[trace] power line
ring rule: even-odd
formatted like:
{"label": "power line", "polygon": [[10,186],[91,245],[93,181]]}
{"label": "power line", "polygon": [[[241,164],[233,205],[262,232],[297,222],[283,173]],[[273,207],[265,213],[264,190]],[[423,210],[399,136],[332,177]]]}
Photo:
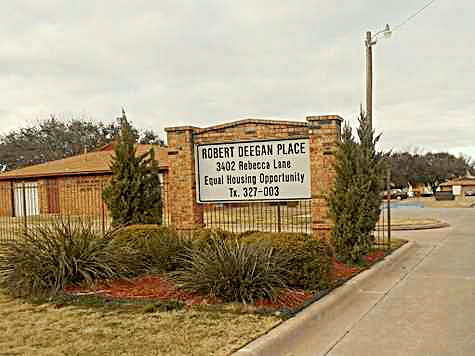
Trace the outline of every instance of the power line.
{"label": "power line", "polygon": [[394,27],[393,31],[399,28],[405,24],[413,18],[419,14],[433,3],[435,2],[435,0],[431,0],[424,6],[413,14],[411,15],[399,24],[398,25]]}

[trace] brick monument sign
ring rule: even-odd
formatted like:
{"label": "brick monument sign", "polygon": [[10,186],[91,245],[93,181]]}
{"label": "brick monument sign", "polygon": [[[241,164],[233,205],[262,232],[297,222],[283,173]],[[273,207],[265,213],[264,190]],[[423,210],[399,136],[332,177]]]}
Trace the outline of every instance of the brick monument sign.
{"label": "brick monument sign", "polygon": [[191,230],[203,227],[203,215],[205,203],[241,203],[260,201],[271,202],[311,199],[311,218],[312,230],[316,238],[328,238],[331,227],[326,196],[333,184],[335,177],[335,159],[334,150],[340,139],[342,118],[335,115],[306,117],[306,122],[247,119],[205,128],[185,126],[167,128],[168,154],[169,167],[164,177],[168,187],[168,209],[172,223],[180,230]]}

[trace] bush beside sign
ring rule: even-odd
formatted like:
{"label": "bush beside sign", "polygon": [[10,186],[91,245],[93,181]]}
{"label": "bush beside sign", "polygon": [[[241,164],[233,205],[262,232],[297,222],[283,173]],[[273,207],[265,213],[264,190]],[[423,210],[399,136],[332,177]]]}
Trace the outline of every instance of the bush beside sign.
{"label": "bush beside sign", "polygon": [[285,139],[281,140],[275,140],[195,145],[197,199],[198,203],[215,202],[233,202],[310,199],[311,195],[310,168],[310,150],[309,139]]}

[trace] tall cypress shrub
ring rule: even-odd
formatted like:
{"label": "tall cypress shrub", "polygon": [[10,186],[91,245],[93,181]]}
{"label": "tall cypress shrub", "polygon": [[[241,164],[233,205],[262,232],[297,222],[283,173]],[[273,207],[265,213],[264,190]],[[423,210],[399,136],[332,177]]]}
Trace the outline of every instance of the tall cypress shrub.
{"label": "tall cypress shrub", "polygon": [[374,133],[370,126],[367,117],[361,112],[357,131],[359,142],[355,141],[350,127],[345,124],[342,135],[342,140],[336,152],[336,180],[335,185],[329,196],[329,203],[330,213],[334,223],[332,234],[336,254],[340,259],[348,261],[355,261],[373,245],[373,231],[379,218],[382,193],[384,187],[385,155],[375,149],[380,136],[374,138]]}
{"label": "tall cypress shrub", "polygon": [[107,205],[112,218],[112,225],[121,226],[135,224],[162,224],[161,194],[158,163],[155,159],[153,148],[141,155],[137,155],[136,146],[137,136],[136,132],[128,122],[124,110],[120,120],[120,132],[114,146],[114,155],[111,164],[112,178],[110,183],[103,192],[103,197]]}

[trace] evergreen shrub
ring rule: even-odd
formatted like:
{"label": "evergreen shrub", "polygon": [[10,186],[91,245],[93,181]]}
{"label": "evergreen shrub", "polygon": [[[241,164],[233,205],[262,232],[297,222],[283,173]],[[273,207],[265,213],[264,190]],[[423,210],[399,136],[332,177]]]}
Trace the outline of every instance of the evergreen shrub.
{"label": "evergreen shrub", "polygon": [[336,153],[336,179],[334,188],[328,196],[330,214],[334,222],[334,226],[332,230],[332,238],[335,248],[335,252],[338,258],[345,261],[356,261],[364,254],[370,250],[374,242],[373,233],[380,214],[380,208],[384,186],[384,176],[386,167],[385,158],[388,156],[376,150],[376,145],[380,136],[374,137],[374,133],[366,116],[361,112],[359,119],[359,126],[357,130],[359,142],[354,139],[351,128],[346,124],[343,130],[342,139]]}
{"label": "evergreen shrub", "polygon": [[247,244],[260,243],[267,244],[276,250],[279,254],[286,254],[288,257],[287,275],[289,287],[308,289],[314,290],[328,287],[331,279],[333,250],[329,243],[324,240],[318,240],[307,234],[301,233],[280,233],[258,232],[248,232],[240,235],[239,239]]}
{"label": "evergreen shrub", "polygon": [[153,273],[162,272],[168,272],[177,269],[180,263],[179,259],[192,244],[191,240],[178,234],[175,229],[159,225],[147,224],[142,225],[132,225],[118,229],[113,235],[115,245],[125,246],[135,251],[140,256],[143,263],[144,270],[142,272],[149,272]]}
{"label": "evergreen shrub", "polygon": [[112,176],[110,184],[104,189],[103,196],[112,218],[112,225],[117,226],[123,226],[135,224],[162,224],[161,190],[159,176],[159,165],[155,158],[153,148],[141,155],[137,155],[136,148],[137,134],[128,122],[124,112],[120,120],[120,134],[114,145],[114,154],[111,166]]}
{"label": "evergreen shrub", "polygon": [[218,229],[203,229],[199,230],[194,230],[192,237],[193,245],[195,249],[200,249],[205,248],[214,243],[215,240],[225,240],[236,239],[237,235],[234,233]]}

